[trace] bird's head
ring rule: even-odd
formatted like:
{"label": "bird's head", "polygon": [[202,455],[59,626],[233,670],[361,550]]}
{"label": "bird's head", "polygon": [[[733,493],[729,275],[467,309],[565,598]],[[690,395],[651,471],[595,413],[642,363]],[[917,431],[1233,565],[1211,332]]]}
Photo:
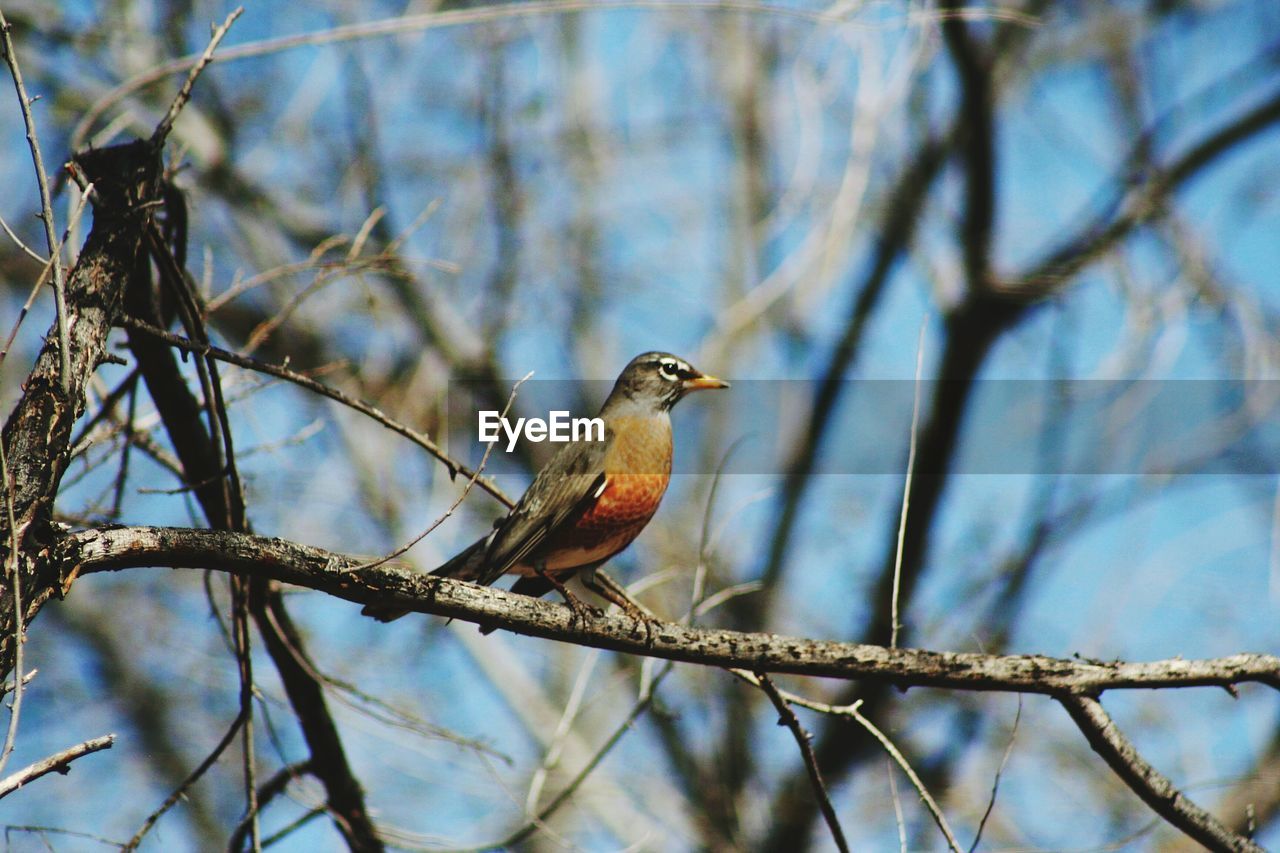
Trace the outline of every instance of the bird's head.
{"label": "bird's head", "polygon": [[727,388],[730,383],[697,370],[685,360],[669,353],[653,351],[638,355],[624,368],[615,385],[611,398],[623,397],[635,403],[648,404],[660,410],[668,410],[688,393],[699,390]]}

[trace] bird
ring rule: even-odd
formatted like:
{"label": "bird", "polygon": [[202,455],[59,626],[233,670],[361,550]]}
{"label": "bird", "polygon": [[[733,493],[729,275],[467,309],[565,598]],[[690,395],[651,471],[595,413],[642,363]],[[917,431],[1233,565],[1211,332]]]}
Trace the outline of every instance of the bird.
{"label": "bird", "polygon": [[[598,414],[605,427],[603,440],[578,439],[564,443],[547,462],[507,515],[495,522],[492,530],[430,573],[489,586],[507,573],[520,576],[511,591],[540,598],[553,589],[559,592],[578,619],[595,612],[565,588],[564,582],[578,575],[586,587],[647,622],[651,618],[611,584],[600,583],[595,570],[629,546],[655,514],[669,484],[673,454],[670,410],[691,391],[728,388],[730,383],[695,369],[688,361],[666,352],[652,351],[635,356],[622,370]],[[361,612],[387,623],[410,612],[399,606],[369,604]]]}

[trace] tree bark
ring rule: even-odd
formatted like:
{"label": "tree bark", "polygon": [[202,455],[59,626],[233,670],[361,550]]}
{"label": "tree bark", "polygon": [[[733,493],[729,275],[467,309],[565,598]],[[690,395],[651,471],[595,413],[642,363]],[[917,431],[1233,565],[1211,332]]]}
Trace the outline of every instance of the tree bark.
{"label": "tree bark", "polygon": [[66,297],[70,374],[64,391],[60,374],[61,345],[54,321],[19,401],[5,425],[2,436],[9,477],[3,492],[8,506],[0,515],[0,549],[7,568],[16,543],[16,568],[19,574],[20,608],[15,608],[13,577],[6,571],[0,595],[0,678],[9,675],[14,664],[17,610],[21,609],[23,630],[51,596],[64,594],[70,581],[59,576],[57,563],[47,557],[54,538],[51,523],[53,504],[70,459],[72,426],[85,409],[85,385],[104,357],[107,337],[120,312],[125,284],[141,249],[144,220],[151,215],[149,204],[159,198],[160,152],[141,141],[84,153],[75,160],[94,187],[94,225],[66,286]]}
{"label": "tree bark", "polygon": [[565,606],[524,595],[432,575],[395,563],[368,565],[361,559],[281,539],[234,532],[158,527],[125,527],[90,530],[66,535],[54,555],[66,575],[147,567],[210,569],[298,585],[364,604],[376,603],[499,627],[532,636],[684,662],[754,671],[872,681],[900,686],[926,686],[979,691],[1005,691],[1055,696],[1096,695],[1106,690],[1208,686],[1228,687],[1252,681],[1280,690],[1280,658],[1264,654],[1241,654],[1206,660],[1175,659],[1144,663],[1085,661],[1029,655],[996,655],[904,649],[776,635],[689,627],[667,622],[644,623],[628,616],[604,616],[584,622]]}

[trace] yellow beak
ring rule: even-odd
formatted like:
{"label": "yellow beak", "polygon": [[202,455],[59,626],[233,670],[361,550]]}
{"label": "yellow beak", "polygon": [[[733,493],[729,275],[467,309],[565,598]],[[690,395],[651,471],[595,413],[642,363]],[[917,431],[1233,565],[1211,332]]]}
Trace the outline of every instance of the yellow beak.
{"label": "yellow beak", "polygon": [[695,390],[718,389],[726,388],[730,387],[730,383],[726,381],[710,375],[703,374],[683,381],[683,387],[690,391]]}

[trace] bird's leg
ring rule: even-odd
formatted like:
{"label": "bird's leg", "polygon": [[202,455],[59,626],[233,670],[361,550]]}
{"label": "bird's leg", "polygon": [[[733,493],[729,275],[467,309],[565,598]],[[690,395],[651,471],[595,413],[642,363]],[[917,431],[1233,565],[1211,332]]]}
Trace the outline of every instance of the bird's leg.
{"label": "bird's leg", "polygon": [[540,560],[534,564],[534,572],[553,586],[561,595],[573,613],[573,620],[578,622],[584,628],[589,617],[593,619],[603,614],[600,610],[582,601],[576,596],[557,578],[546,570],[544,561]]}
{"label": "bird's leg", "polygon": [[597,567],[591,567],[581,575],[582,584],[596,594],[616,605],[625,613],[642,624],[645,630],[646,644],[651,644],[654,627],[662,620],[630,596],[625,589],[605,573],[597,571]]}

